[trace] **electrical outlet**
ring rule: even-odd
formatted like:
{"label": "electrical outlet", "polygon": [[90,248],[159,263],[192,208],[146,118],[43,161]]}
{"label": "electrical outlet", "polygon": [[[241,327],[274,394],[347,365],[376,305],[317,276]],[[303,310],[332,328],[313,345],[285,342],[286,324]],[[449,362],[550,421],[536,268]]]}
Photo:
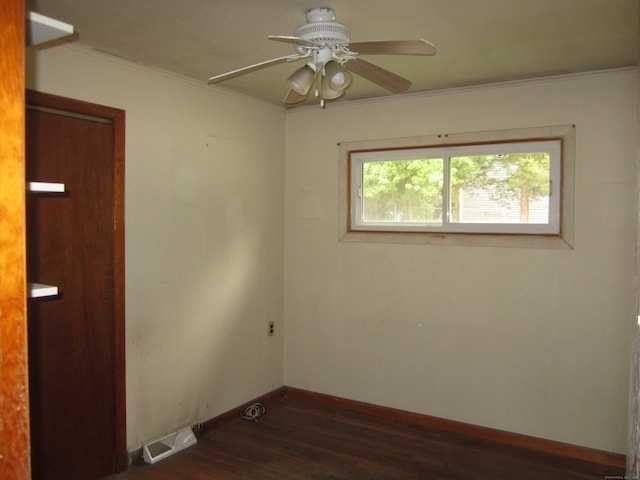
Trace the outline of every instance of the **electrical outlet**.
{"label": "electrical outlet", "polygon": [[273,321],[269,321],[271,322],[268,322],[268,336],[273,336],[275,333],[275,324]]}

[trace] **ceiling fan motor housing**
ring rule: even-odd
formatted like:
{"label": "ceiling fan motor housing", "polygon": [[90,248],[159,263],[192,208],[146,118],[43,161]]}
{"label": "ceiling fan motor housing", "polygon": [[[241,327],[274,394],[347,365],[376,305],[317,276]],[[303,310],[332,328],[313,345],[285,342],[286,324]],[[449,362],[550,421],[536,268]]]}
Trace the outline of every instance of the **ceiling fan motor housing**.
{"label": "ceiling fan motor housing", "polygon": [[323,7],[309,10],[306,16],[308,23],[300,27],[295,31],[294,36],[307,40],[331,46],[334,45],[348,43],[350,40],[350,33],[347,27],[341,24],[334,22],[335,18],[335,14],[333,10],[329,8]]}

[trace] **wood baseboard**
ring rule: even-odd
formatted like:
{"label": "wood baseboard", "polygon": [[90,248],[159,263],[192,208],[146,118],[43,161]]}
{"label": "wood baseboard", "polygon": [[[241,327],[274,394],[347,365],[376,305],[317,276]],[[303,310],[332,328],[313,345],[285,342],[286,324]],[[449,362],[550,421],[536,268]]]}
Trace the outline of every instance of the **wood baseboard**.
{"label": "wood baseboard", "polygon": [[[258,402],[266,404],[286,396],[287,388],[283,386],[277,389],[267,393],[228,411],[199,424],[193,425],[192,428],[196,436],[201,436],[211,431],[235,420],[241,417],[245,412],[247,407]],[[128,465],[139,465],[143,463],[142,446],[134,450],[130,450],[128,454],[129,460]]]}
{"label": "wood baseboard", "polygon": [[614,467],[625,468],[626,462],[625,455],[524,435],[431,416],[406,411],[314,392],[292,387],[283,387],[284,395],[303,399],[313,402],[374,415],[379,417],[441,430],[458,433],[483,440],[500,443],[527,449],[600,464]]}
{"label": "wood baseboard", "polygon": [[[241,417],[249,405],[258,402],[266,404],[287,396],[303,399],[311,402],[364,413],[387,419],[460,434],[487,441],[500,443],[539,452],[625,469],[626,459],[625,455],[544,439],[461,422],[392,408],[287,386],[283,386],[200,424],[195,433],[199,435],[203,435]],[[134,452],[130,452],[130,464],[142,463],[141,448]]]}
{"label": "wood baseboard", "polygon": [[244,404],[202,423],[196,434],[201,435],[206,433],[243,416],[248,406],[252,405],[254,403],[262,403],[267,404],[287,395],[287,387],[283,386],[256,398]]}

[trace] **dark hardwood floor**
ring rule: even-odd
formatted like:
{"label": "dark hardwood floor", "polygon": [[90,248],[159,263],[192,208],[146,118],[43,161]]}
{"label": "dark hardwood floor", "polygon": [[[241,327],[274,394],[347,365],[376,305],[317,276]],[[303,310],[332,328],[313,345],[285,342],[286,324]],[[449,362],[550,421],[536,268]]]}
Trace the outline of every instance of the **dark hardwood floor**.
{"label": "dark hardwood floor", "polygon": [[284,397],[268,404],[266,414],[258,421],[250,421],[240,418],[213,430],[199,439],[198,444],[152,465],[137,465],[125,473],[111,476],[103,480],[239,480],[283,480],[287,479],[320,480],[440,479],[444,480],[465,479],[490,480],[510,479],[527,480],[555,480],[623,478],[625,472],[621,469],[527,450],[457,434],[380,418],[367,414],[315,403],[295,397]]}

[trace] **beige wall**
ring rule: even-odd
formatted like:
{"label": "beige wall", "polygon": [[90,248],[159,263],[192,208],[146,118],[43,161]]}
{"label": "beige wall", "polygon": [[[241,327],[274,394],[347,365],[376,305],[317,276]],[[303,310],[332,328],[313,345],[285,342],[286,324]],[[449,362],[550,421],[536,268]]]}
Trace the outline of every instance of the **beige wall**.
{"label": "beige wall", "polygon": [[[285,383],[292,386],[436,416],[616,452],[626,452],[630,326],[633,319],[633,270],[635,221],[636,71],[621,71],[465,89],[393,99],[291,110],[287,115],[285,267]],[[575,195],[575,248],[571,250],[346,243],[338,242],[338,143],[343,141],[555,125],[576,124]]]}
{"label": "beige wall", "polygon": [[126,239],[127,389],[128,446],[133,447],[185,425],[210,418],[284,384],[282,335],[267,337],[267,321],[276,321],[276,330],[282,332],[283,284],[284,113],[281,108],[222,93],[214,87],[145,68],[73,46],[28,52],[28,88],[126,109]]}
{"label": "beige wall", "polygon": [[[281,109],[81,48],[67,46],[28,53],[27,84],[31,88],[127,110],[126,219],[128,444],[131,448],[186,424],[207,419],[284,384],[437,416],[618,452],[625,452],[630,326],[633,300],[635,107],[635,72],[624,71],[453,91],[405,98],[297,109],[284,113]],[[575,250],[559,250],[338,243],[338,141],[552,125],[577,124]],[[276,320],[276,337],[266,337],[266,322]]]}

